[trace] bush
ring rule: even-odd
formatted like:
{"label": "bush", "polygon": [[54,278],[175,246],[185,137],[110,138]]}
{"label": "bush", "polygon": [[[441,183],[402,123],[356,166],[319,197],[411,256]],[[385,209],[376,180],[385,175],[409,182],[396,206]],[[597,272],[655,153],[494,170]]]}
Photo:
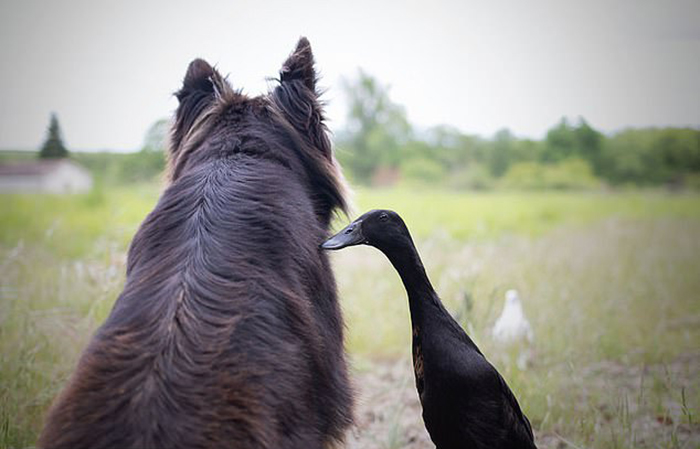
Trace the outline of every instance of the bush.
{"label": "bush", "polygon": [[684,176],[683,183],[684,187],[697,191],[700,191],[700,173],[692,173]]}
{"label": "bush", "polygon": [[401,165],[401,173],[403,178],[409,181],[415,181],[434,184],[440,183],[443,179],[445,175],[445,169],[436,161],[423,157],[417,157],[408,160]]}
{"label": "bush", "polygon": [[484,164],[476,163],[470,163],[467,167],[459,169],[451,173],[448,179],[448,185],[453,188],[457,189],[480,190],[488,190],[493,188],[495,183],[494,179],[491,175],[489,169]]}
{"label": "bush", "polygon": [[141,151],[133,153],[111,153],[107,152],[95,153],[74,153],[74,159],[92,172],[96,179],[107,184],[127,184],[137,182],[149,182],[158,179],[165,167],[165,155],[159,151]]}
{"label": "bush", "polygon": [[589,163],[581,159],[575,158],[570,158],[554,164],[545,164],[534,162],[523,162],[514,164],[502,178],[501,185],[506,188],[519,189],[546,189],[577,190],[594,189],[600,187],[601,183],[599,179],[595,177]]}

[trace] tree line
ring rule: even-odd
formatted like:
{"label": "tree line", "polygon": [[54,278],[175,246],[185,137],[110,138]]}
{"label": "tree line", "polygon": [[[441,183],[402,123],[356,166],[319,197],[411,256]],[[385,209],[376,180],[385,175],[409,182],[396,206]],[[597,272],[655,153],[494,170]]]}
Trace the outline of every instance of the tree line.
{"label": "tree line", "polygon": [[387,88],[370,75],[360,71],[356,78],[345,83],[344,90],[349,102],[347,126],[336,135],[337,155],[349,177],[359,184],[390,184],[394,182],[417,182],[442,184],[458,188],[486,189],[497,187],[522,188],[594,188],[604,185],[665,186],[700,188],[700,130],[692,128],[658,128],[628,129],[609,135],[597,131],[582,116],[573,121],[565,118],[551,128],[541,140],[518,138],[505,128],[489,138],[465,134],[451,127],[440,126],[425,130],[417,130],[408,122],[404,108],[390,100]]}
{"label": "tree line", "polygon": [[[448,126],[438,126],[423,131],[409,124],[404,107],[392,101],[387,87],[361,70],[355,78],[344,82],[343,89],[349,104],[346,126],[335,134],[336,154],[351,182],[361,185],[424,184],[461,189],[595,189],[604,186],[660,186],[700,189],[700,128],[657,128],[627,129],[608,135],[597,131],[582,116],[575,120],[563,118],[548,131],[543,139],[537,140],[517,137],[507,129],[502,129],[489,138],[466,134]],[[156,179],[164,168],[168,119],[161,119],[153,124],[146,134],[142,148],[136,153],[72,153],[72,157],[92,171],[99,180],[108,183],[138,182]],[[56,115],[52,114],[46,140],[39,154],[43,158],[67,157],[68,153],[63,144]]]}

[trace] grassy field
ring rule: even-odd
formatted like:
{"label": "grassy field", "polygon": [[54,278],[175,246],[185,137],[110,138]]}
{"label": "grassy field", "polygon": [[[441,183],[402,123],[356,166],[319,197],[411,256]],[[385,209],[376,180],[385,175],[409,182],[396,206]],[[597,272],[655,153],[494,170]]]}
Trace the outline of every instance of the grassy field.
{"label": "grassy field", "polygon": [[[441,297],[507,379],[532,421],[541,447],[631,448],[636,447],[691,448],[700,445],[698,377],[700,373],[700,196],[654,192],[597,193],[455,193],[435,191],[359,190],[355,198],[357,213],[376,206],[400,211],[413,233],[431,278]],[[108,314],[123,282],[126,248],[137,227],[158,198],[158,186],[142,185],[70,197],[1,195],[0,250],[0,447],[24,448],[33,445],[47,406],[65,381],[92,332]],[[409,355],[409,325],[405,292],[387,261],[374,249],[355,247],[332,255],[348,330],[347,340],[360,390],[378,366],[402,364]],[[489,331],[502,307],[503,295],[508,288],[518,288],[536,335],[532,347],[501,348],[489,339]],[[395,425],[374,430],[373,443],[358,447],[409,447],[402,437],[406,430]],[[529,361],[526,369],[519,369],[514,359],[523,351]]]}

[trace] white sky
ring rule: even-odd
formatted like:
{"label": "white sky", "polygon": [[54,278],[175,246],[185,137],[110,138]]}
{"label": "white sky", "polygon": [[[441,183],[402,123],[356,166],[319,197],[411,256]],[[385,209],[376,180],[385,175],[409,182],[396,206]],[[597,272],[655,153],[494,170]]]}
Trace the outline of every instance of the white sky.
{"label": "white sky", "polygon": [[305,2],[206,0],[192,1],[0,0],[0,148],[37,148],[43,141],[51,110],[57,112],[69,149],[138,149],[147,129],[155,120],[171,114],[177,104],[171,93],[178,89],[189,60],[200,55],[229,75],[234,85],[253,95],[267,90],[266,77],[275,75],[301,34],[309,37],[323,78],[331,128],[339,128],[346,118],[340,87],[340,78],[355,75],[359,66],[390,87],[393,100],[405,106],[411,123],[423,127],[446,123],[466,132],[487,136],[506,126],[518,135],[538,138],[564,115],[585,117],[593,126],[608,132],[629,126],[670,125],[700,126],[700,0],[532,1],[321,1]]}

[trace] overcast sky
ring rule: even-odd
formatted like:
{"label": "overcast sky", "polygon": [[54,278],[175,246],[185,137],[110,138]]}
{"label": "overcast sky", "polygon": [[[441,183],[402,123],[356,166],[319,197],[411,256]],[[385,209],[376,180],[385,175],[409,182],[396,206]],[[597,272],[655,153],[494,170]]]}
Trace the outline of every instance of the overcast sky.
{"label": "overcast sky", "polygon": [[69,149],[138,149],[146,131],[155,120],[170,115],[177,104],[171,93],[177,90],[190,59],[203,57],[229,75],[233,85],[252,95],[267,91],[266,77],[275,76],[300,35],[309,37],[323,78],[331,128],[339,129],[346,118],[340,87],[342,77],[353,77],[359,67],[389,86],[393,100],[405,106],[410,121],[421,128],[444,123],[466,132],[487,136],[505,126],[518,135],[538,138],[562,116],[583,116],[597,129],[612,131],[630,126],[669,125],[700,126],[700,0],[630,1],[442,1],[408,2],[322,0],[310,2],[203,0],[194,1],[0,0],[0,148],[37,148],[43,140],[51,111],[57,111]]}

